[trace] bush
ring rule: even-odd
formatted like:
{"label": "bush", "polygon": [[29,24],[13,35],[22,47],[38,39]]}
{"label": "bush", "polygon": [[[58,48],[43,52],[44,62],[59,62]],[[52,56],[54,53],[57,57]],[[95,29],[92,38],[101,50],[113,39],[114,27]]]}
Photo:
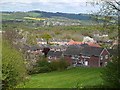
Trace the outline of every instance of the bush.
{"label": "bush", "polygon": [[44,59],[37,62],[38,63],[38,67],[40,67],[49,66],[49,62],[44,58],[42,58]]}
{"label": "bush", "polygon": [[50,63],[47,61],[45,57],[40,57],[40,59],[41,60],[37,61],[37,65],[28,73],[30,74],[34,74],[41,73],[50,72],[51,70],[49,67]]}
{"label": "bush", "polygon": [[49,67],[51,70],[52,71],[56,71],[58,67],[59,62],[57,61],[52,61],[49,66]]}
{"label": "bush", "polygon": [[50,72],[52,70],[47,66],[43,66],[41,67],[35,67],[30,71],[29,72],[30,76],[32,74],[36,74],[41,73]]}
{"label": "bush", "polygon": [[41,73],[50,72],[51,70],[49,66],[42,66],[44,67],[39,67],[39,73]]}
{"label": "bush", "polygon": [[69,65],[64,59],[61,59],[58,64],[58,70],[62,70],[66,69]]}
{"label": "bush", "polygon": [[69,64],[63,59],[62,58],[56,61],[54,61],[50,63],[50,67],[52,71],[58,70],[59,71],[63,70],[67,68]]}
{"label": "bush", "polygon": [[120,60],[118,56],[114,56],[112,59],[112,61],[108,63],[108,64],[104,69],[102,72],[102,76],[103,80],[106,82],[106,86],[107,85],[111,88],[120,88],[120,61],[118,60]]}
{"label": "bush", "polygon": [[41,57],[39,61],[37,62],[37,66],[33,68],[33,70],[28,74],[32,74],[43,73],[52,71],[56,71],[59,70],[57,71],[65,70],[68,66],[69,64],[62,58],[55,61],[53,61],[49,63],[45,57]]}
{"label": "bush", "polygon": [[3,51],[2,49],[2,58],[3,56],[2,61],[2,84],[3,84],[2,88],[6,90],[7,89],[15,88],[18,84],[24,81],[26,77],[26,71],[24,61],[21,53],[20,53],[10,46],[8,42],[3,40],[2,47]]}

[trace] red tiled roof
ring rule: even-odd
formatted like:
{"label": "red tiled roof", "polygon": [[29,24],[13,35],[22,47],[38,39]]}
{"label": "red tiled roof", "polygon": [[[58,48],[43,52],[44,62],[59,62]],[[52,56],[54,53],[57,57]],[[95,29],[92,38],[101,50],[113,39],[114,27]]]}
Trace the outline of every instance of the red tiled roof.
{"label": "red tiled roof", "polygon": [[79,41],[70,40],[72,41],[68,42],[69,45],[80,44],[82,44],[82,42],[77,42]]}
{"label": "red tiled roof", "polygon": [[[68,45],[72,45],[79,44],[83,44],[85,42],[80,42],[72,40],[68,42]],[[86,42],[85,45],[86,44],[90,45],[88,46],[97,47],[101,47],[99,44],[91,42]]]}

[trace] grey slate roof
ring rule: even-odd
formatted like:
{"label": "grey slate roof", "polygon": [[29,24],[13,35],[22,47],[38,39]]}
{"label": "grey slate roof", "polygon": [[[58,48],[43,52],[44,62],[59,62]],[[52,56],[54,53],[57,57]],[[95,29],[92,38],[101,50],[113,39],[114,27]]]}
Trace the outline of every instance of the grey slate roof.
{"label": "grey slate roof", "polygon": [[94,55],[95,56],[99,56],[101,53],[103,49],[104,48],[94,47],[85,47],[81,52],[82,55],[86,56],[90,56]]}
{"label": "grey slate roof", "polygon": [[65,50],[63,54],[66,55],[79,55],[81,53],[82,47],[79,45],[72,45],[68,46],[68,48],[66,50],[66,52]]}
{"label": "grey slate roof", "polygon": [[33,45],[35,46],[31,46],[30,49],[32,51],[40,50],[41,48],[37,45]]}
{"label": "grey slate roof", "polygon": [[84,47],[88,47],[89,45],[85,43],[80,45],[80,46]]}
{"label": "grey slate roof", "polygon": [[71,55],[69,56],[76,55],[80,55],[81,54],[85,56],[90,56],[94,55],[95,56],[99,56],[101,53],[103,49],[104,48],[95,47],[87,46],[85,43],[84,45],[80,46],[82,45],[72,45],[68,46],[68,47],[64,53],[62,54],[67,55]]}
{"label": "grey slate roof", "polygon": [[62,55],[62,51],[49,51],[47,55],[47,56],[56,57],[61,57]]}

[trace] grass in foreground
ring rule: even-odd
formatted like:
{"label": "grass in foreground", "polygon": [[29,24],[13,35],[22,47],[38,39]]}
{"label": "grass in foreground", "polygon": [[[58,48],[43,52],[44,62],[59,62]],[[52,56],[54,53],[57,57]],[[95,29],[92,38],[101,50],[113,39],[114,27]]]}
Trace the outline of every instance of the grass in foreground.
{"label": "grass in foreground", "polygon": [[92,86],[98,86],[102,84],[103,82],[102,78],[100,76],[100,70],[101,72],[102,68],[91,68],[83,67],[79,67],[77,68],[73,68],[68,70],[62,71],[58,71],[47,73],[43,73],[39,74],[31,75],[29,81],[27,81],[25,85],[22,84],[17,87],[19,88],[72,88],[81,87],[85,86],[83,87]]}

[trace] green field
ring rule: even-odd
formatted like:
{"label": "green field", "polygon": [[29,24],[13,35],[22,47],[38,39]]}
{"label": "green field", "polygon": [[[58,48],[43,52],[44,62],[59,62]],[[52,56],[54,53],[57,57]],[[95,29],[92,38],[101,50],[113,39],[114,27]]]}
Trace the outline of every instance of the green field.
{"label": "green field", "polygon": [[58,71],[47,73],[43,73],[39,74],[31,75],[29,79],[26,83],[27,84],[23,85],[22,84],[17,87],[21,88],[71,88],[82,87],[86,86],[84,87],[93,86],[98,86],[102,84],[103,82],[102,78],[100,77],[100,73],[102,69],[103,68],[83,68],[79,67],[77,68],[73,68],[68,70],[62,71]]}

